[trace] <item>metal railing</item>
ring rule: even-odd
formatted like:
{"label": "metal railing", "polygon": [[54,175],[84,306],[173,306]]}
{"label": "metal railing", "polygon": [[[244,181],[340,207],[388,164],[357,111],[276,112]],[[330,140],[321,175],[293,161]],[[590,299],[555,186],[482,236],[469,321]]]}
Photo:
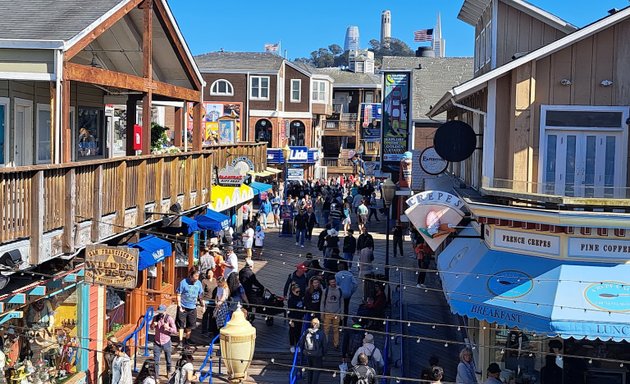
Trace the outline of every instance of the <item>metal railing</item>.
{"label": "metal railing", "polygon": [[144,347],[145,349],[144,356],[149,356],[148,351],[148,339],[149,325],[152,319],[153,319],[154,311],[153,307],[149,307],[143,316],[138,319],[139,324],[133,332],[124,338],[123,343],[123,349],[126,353],[127,349],[127,343],[132,337],[134,340],[134,347],[133,368],[134,372],[138,372],[137,365],[138,336],[139,333],[145,328],[145,343]]}

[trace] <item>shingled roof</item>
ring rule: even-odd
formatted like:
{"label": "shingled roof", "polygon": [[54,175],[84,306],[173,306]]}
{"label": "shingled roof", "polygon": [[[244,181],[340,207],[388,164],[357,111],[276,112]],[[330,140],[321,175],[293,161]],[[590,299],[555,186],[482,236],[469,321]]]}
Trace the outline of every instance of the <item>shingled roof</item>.
{"label": "shingled roof", "polygon": [[19,1],[0,0],[1,11],[0,24],[0,39],[62,40],[67,41],[78,34],[117,5],[128,1],[117,0],[80,1],[74,0],[37,0]]}
{"label": "shingled roof", "polygon": [[197,64],[202,72],[215,71],[235,72],[242,71],[279,71],[282,65],[284,59],[282,57],[272,53],[248,52],[213,52],[200,55],[194,57]]}
{"label": "shingled roof", "polygon": [[[412,115],[414,121],[421,121],[430,120],[426,115],[432,106],[436,104],[447,91],[473,78],[473,58],[461,58],[451,57],[439,58],[417,57],[395,57],[387,56],[383,58],[382,70],[413,70],[413,102]],[[434,117],[435,120],[446,120],[445,113]]]}

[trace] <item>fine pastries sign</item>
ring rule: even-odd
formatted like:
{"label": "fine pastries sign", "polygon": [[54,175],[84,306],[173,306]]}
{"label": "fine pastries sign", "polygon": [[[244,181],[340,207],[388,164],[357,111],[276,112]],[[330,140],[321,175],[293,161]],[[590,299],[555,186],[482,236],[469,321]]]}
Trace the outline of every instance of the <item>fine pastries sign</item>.
{"label": "fine pastries sign", "polygon": [[454,228],[462,219],[465,215],[463,210],[464,204],[459,198],[449,193],[441,191],[424,191],[409,198],[406,202],[409,207],[405,211],[406,215],[424,239],[431,249],[435,251],[443,241],[447,238],[450,233],[455,232]]}
{"label": "fine pastries sign", "polygon": [[139,250],[125,247],[114,247],[98,245],[88,245],[86,248],[85,265],[86,263],[85,280],[91,283],[113,287],[127,289],[131,289],[135,288],[137,284],[138,264]]}

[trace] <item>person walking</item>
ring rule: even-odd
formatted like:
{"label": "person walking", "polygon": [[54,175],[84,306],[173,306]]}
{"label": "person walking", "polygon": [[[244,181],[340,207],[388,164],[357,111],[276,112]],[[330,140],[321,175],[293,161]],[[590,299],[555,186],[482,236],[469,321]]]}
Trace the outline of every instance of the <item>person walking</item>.
{"label": "person walking", "polygon": [[[262,296],[264,292],[264,287],[258,280],[254,271],[253,272],[254,261],[251,259],[245,259],[245,265],[239,272],[239,280],[245,292],[246,296],[250,299],[257,296]],[[256,295],[255,288],[257,288],[259,295]]]}
{"label": "person walking", "polygon": [[343,325],[346,326],[348,318],[349,310],[349,306],[351,299],[352,295],[357,291],[358,285],[357,281],[353,274],[348,270],[348,263],[344,262],[339,262],[339,272],[335,273],[335,278],[337,285],[341,289],[343,300]]}
{"label": "person walking", "polygon": [[357,358],[358,364],[349,371],[344,378],[344,384],[376,384],[376,373],[374,369],[368,365],[368,356],[364,353],[360,353]]}
{"label": "person walking", "polygon": [[306,238],[308,217],[305,211],[302,209],[294,219],[294,225],[296,233],[296,241],[295,245],[298,245],[303,248],[304,246],[304,242]]}
{"label": "person walking", "polygon": [[331,204],[330,213],[329,215],[332,226],[332,228],[336,230],[334,231],[339,231],[340,229],[341,224],[343,216],[343,210],[342,212],[343,207],[337,202]]}
{"label": "person walking", "polygon": [[374,256],[373,249],[368,247],[364,247],[359,253],[359,263],[358,261],[359,277],[364,278],[369,274],[371,274],[374,270],[372,263],[374,260]]}
{"label": "person walking", "polygon": [[275,195],[269,195],[273,197],[271,197],[271,204],[273,216],[273,223],[274,227],[280,228],[280,213],[281,197],[277,194]]}
{"label": "person walking", "polygon": [[317,216],[314,211],[312,207],[309,207],[307,211],[307,227],[306,240],[311,241],[312,239],[312,233],[314,228],[318,223]]}
{"label": "person walking", "polygon": [[287,305],[288,311],[287,316],[289,319],[289,336],[290,352],[295,353],[295,348],[298,344],[302,331],[302,327],[304,316],[305,316],[303,294],[299,285],[295,283],[292,283],[290,289],[290,293],[287,300]]}
{"label": "person walking", "polygon": [[414,250],[416,254],[417,261],[418,267],[417,288],[425,288],[425,283],[427,271],[429,267],[430,262],[432,253],[431,249],[426,242],[422,241],[422,242],[417,244]]}
{"label": "person walking", "polygon": [[146,359],[143,365],[135,380],[135,384],[154,384],[158,383],[158,375],[155,370],[155,363],[153,359]]}
{"label": "person walking", "polygon": [[221,329],[225,325],[229,309],[228,301],[230,296],[230,290],[228,284],[226,280],[222,275],[217,280],[217,290],[215,302],[215,306],[213,310],[213,316],[217,329]]}
{"label": "person walking", "polygon": [[304,295],[309,281],[306,276],[307,268],[304,264],[305,263],[301,263],[296,266],[296,270],[287,277],[283,291],[283,296],[286,298],[289,292],[289,289],[292,283],[296,283],[300,288],[302,295]]}
{"label": "person walking", "polygon": [[478,383],[476,375],[475,365],[472,356],[472,352],[468,347],[461,349],[459,356],[460,361],[457,367],[456,384],[476,384]]}
{"label": "person walking", "polygon": [[320,371],[323,367],[323,357],[326,353],[326,337],[320,328],[320,322],[318,318],[313,318],[311,321],[311,327],[307,329],[300,346],[302,352],[307,358],[307,366],[312,369],[308,369],[306,375],[308,384],[319,384]]}
{"label": "person walking", "polygon": [[404,237],[402,225],[398,224],[394,227],[393,234],[393,256],[397,258],[397,251],[399,251],[401,257],[404,257],[403,248],[403,237]]}
{"label": "person walking", "polygon": [[368,332],[363,339],[363,345],[357,349],[350,363],[354,366],[358,365],[358,357],[361,353],[365,354],[368,360],[367,364],[374,369],[377,374],[379,373],[384,364],[383,356],[379,348],[374,345],[374,336]]}
{"label": "person walking", "polygon": [[112,361],[112,373],[111,384],[132,384],[133,380],[130,357],[123,351],[123,346],[119,343],[115,343],[112,347],[114,353],[114,357]]}
{"label": "person walking", "polygon": [[343,257],[347,262],[352,263],[353,258],[357,248],[357,239],[353,236],[355,232],[351,229],[348,229],[345,237],[344,238],[342,249]]}
{"label": "person walking", "polygon": [[342,290],[337,285],[335,275],[330,275],[327,282],[328,283],[327,287],[323,292],[323,298],[320,304],[320,312],[322,313],[323,325],[323,331],[327,339],[332,331],[333,346],[335,349],[339,349],[340,329],[339,331],[340,319],[343,310],[342,303]]}
{"label": "person walking", "polygon": [[351,206],[349,202],[345,202],[343,206],[343,220],[342,222],[344,230],[344,236],[347,236],[352,224],[351,215]]}
{"label": "person walking", "polygon": [[357,251],[361,251],[364,248],[369,248],[373,250],[374,250],[374,241],[372,235],[368,233],[368,228],[364,225],[362,232],[359,236],[357,240]]}
{"label": "person walking", "polygon": [[186,350],[182,351],[182,358],[178,361],[174,380],[175,384],[190,384],[199,381],[199,373],[195,374],[193,363],[194,361],[193,354],[192,350]]}
{"label": "person walking", "polygon": [[208,247],[204,247],[202,253],[202,254],[199,259],[199,267],[200,271],[204,271],[204,272],[215,267],[214,257],[213,256],[209,248]]}
{"label": "person walking", "polygon": [[150,329],[154,330],[155,334],[154,339],[153,353],[154,369],[156,375],[159,376],[160,372],[160,362],[162,351],[165,356],[167,377],[171,375],[172,369],[172,352],[171,335],[177,332],[177,328],[173,317],[166,313],[166,306],[162,304],[157,308],[157,314],[153,319],[150,325]]}
{"label": "person walking", "polygon": [[192,329],[196,328],[197,322],[197,303],[200,303],[203,295],[203,287],[199,279],[199,271],[192,267],[189,272],[189,276],[180,282],[176,291],[177,295],[177,305],[178,309],[176,323],[179,333],[180,347],[191,343],[190,338]]}
{"label": "person walking", "polygon": [[230,274],[238,271],[238,258],[232,246],[228,246],[226,249],[226,260],[221,263],[224,268],[223,276],[227,282],[227,280]]}
{"label": "person walking", "polygon": [[502,384],[502,380],[501,382],[500,377],[501,370],[498,364],[496,363],[492,363],[488,366],[487,373],[487,378],[484,384]]}
{"label": "person walking", "polygon": [[268,226],[268,217],[269,215],[272,211],[272,205],[270,201],[268,196],[263,201],[262,199],[259,210],[261,221],[262,228],[266,230]]}
{"label": "person walking", "polygon": [[247,225],[246,229],[243,234],[242,237],[243,245],[246,251],[246,257],[248,258],[252,258],[252,249],[254,244],[254,240],[255,232],[253,225]]}
{"label": "person walking", "polygon": [[362,232],[368,220],[369,209],[367,207],[365,199],[363,199],[361,195],[358,195],[354,198],[358,201],[360,201],[360,205],[357,207],[356,212],[358,216],[358,223],[359,231]]}
{"label": "person walking", "polygon": [[319,317],[318,312],[319,314],[321,304],[322,296],[323,291],[321,285],[321,281],[319,277],[314,277],[309,280],[309,285],[305,292],[304,303],[305,309],[310,312],[313,317]]}
{"label": "person walking", "polygon": [[370,197],[369,202],[369,214],[367,222],[370,223],[371,221],[373,215],[378,223],[380,221],[378,217],[378,208],[377,203],[376,194],[377,193],[373,192]]}
{"label": "person walking", "polygon": [[213,282],[214,282],[214,275],[212,269],[208,269],[205,274],[205,278],[202,281],[203,293],[202,300],[205,306],[204,314],[203,315],[201,328],[202,335],[209,334],[211,327],[211,323],[213,308],[214,308],[213,301],[213,292],[215,289]]}
{"label": "person walking", "polygon": [[262,254],[264,246],[264,240],[266,236],[264,231],[262,227],[261,226],[257,226],[256,231],[254,237],[254,246],[255,254],[254,252],[255,259],[262,260]]}

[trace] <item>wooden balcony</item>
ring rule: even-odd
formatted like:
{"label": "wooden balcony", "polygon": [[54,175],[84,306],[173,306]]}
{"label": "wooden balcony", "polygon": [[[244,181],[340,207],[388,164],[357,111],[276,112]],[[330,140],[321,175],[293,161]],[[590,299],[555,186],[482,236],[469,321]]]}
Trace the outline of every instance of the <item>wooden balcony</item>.
{"label": "wooden balcony", "polygon": [[248,156],[256,166],[255,172],[266,168],[266,145],[256,143],[241,143],[236,145],[219,145],[201,151],[173,154],[124,157],[63,164],[0,168],[0,250],[19,249],[22,255],[28,255],[28,264],[35,265],[64,254],[72,254],[86,245],[103,241],[118,234],[161,219],[158,215],[145,215],[145,211],[158,212],[168,212],[170,206],[176,202],[181,204],[183,212],[206,204],[210,199],[213,169],[215,165],[220,167],[240,156]]}
{"label": "wooden balcony", "polygon": [[357,135],[358,125],[358,121],[354,120],[326,120],[324,127],[323,135],[330,136],[353,136]]}
{"label": "wooden balcony", "polygon": [[345,159],[334,157],[335,158],[328,157],[324,157],[321,162],[322,166],[326,166],[328,170],[328,174],[352,174],[353,168],[351,161],[349,159]]}

